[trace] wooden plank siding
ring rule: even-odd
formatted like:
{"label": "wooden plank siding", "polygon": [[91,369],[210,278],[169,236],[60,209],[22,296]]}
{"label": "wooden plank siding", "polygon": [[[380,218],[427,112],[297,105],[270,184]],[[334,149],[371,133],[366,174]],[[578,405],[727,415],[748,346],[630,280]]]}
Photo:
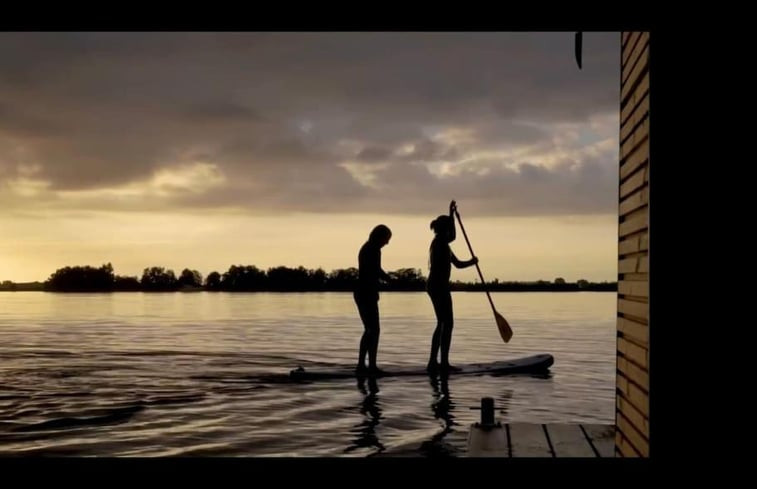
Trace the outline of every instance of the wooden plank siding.
{"label": "wooden plank siding", "polygon": [[618,268],[616,396],[614,455],[626,457],[649,457],[649,452],[649,274],[650,233],[649,229],[650,103],[650,87],[649,62],[650,36],[648,32],[623,32],[621,36],[619,158],[618,207]]}

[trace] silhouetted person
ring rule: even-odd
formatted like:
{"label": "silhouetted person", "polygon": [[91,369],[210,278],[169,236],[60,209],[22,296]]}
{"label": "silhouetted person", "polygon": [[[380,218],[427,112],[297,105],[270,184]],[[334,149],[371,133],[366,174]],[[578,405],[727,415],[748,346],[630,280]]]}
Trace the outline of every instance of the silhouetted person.
{"label": "silhouetted person", "polygon": [[[457,205],[454,200],[450,202],[449,215],[441,215],[431,222],[430,227],[435,234],[430,246],[430,255],[429,262],[430,270],[427,282],[427,291],[431,299],[437,320],[437,324],[432,337],[431,350],[427,370],[432,373],[438,370],[449,372],[460,370],[449,365],[449,353],[454,323],[450,284],[451,263],[458,268],[465,268],[475,265],[478,261],[477,257],[464,261],[459,260],[450,249],[449,243],[455,240],[456,234],[453,215]],[[437,355],[441,347],[441,361],[437,362]]]}
{"label": "silhouetted person", "polygon": [[[382,373],[377,366],[377,352],[380,332],[378,303],[379,299],[379,279],[389,281],[390,277],[381,269],[381,248],[389,242],[392,235],[390,229],[381,223],[371,231],[368,241],[361,248],[358,256],[359,266],[359,274],[356,288],[353,295],[364,327],[364,331],[360,341],[359,358],[356,369],[357,373],[378,374]],[[366,353],[368,357],[368,366],[365,365]]]}

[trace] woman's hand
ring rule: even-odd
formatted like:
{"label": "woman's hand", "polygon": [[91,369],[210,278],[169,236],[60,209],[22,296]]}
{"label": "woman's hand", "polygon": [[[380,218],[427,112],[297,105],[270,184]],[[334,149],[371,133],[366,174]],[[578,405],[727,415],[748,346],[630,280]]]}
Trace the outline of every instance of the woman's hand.
{"label": "woman's hand", "polygon": [[456,204],[455,200],[451,200],[449,209],[450,215],[454,215],[453,214],[456,210]]}

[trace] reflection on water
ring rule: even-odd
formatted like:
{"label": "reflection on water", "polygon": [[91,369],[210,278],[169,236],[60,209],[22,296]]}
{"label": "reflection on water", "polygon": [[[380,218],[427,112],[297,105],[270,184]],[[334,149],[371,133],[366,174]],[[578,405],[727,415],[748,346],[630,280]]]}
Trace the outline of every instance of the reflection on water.
{"label": "reflection on water", "polygon": [[450,394],[449,387],[449,378],[445,375],[430,375],[429,380],[433,392],[432,397],[431,408],[434,418],[443,421],[443,429],[430,438],[431,439],[422,443],[420,449],[421,453],[426,456],[451,456],[457,453],[458,449],[444,442],[445,436],[452,431],[454,426],[456,425],[454,412],[455,404]]}
{"label": "reflection on water", "polygon": [[376,434],[376,428],[382,418],[381,404],[378,396],[379,390],[378,384],[375,378],[358,377],[357,382],[358,389],[363,396],[362,401],[359,406],[359,413],[364,416],[364,419],[350,431],[356,435],[349,447],[344,450],[345,453],[349,453],[359,448],[373,447],[377,449],[373,454],[382,452],[386,449],[379,440]]}

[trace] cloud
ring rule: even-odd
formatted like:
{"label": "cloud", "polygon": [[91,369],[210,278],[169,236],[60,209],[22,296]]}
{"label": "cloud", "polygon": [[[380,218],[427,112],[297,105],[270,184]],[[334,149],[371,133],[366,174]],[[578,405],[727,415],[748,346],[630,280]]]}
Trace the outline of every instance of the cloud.
{"label": "cloud", "polygon": [[584,37],[584,69],[575,67],[572,33],[0,33],[0,189],[0,205],[7,209],[81,209],[144,210],[233,208],[265,213],[294,212],[347,212],[436,213],[451,197],[467,203],[467,208],[491,215],[527,215],[614,212],[616,202],[619,33],[587,33]]}

